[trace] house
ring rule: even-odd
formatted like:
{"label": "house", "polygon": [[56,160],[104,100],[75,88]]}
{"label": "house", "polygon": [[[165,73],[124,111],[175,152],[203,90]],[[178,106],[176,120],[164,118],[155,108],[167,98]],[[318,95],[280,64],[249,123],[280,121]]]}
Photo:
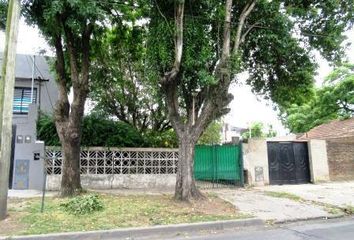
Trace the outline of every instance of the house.
{"label": "house", "polygon": [[[9,187],[17,189],[40,189],[43,183],[44,163],[42,158],[44,150],[44,143],[36,141],[36,122],[39,111],[46,113],[51,113],[58,98],[58,91],[53,74],[51,73],[49,64],[50,58],[42,56],[36,56],[16,54],[16,67],[15,72],[16,76],[13,103],[13,128],[12,157],[10,167],[10,172]],[[3,53],[0,53],[0,65],[2,65],[2,59]]]}
{"label": "house", "polygon": [[339,180],[354,180],[354,117],[344,120],[334,120],[330,122],[316,127],[298,137],[299,140],[305,140],[318,139],[325,140],[326,144],[329,173],[330,180],[334,181]]}
{"label": "house", "polygon": [[232,142],[236,137],[237,141],[241,138],[241,135],[245,132],[249,130],[246,128],[239,127],[233,126],[227,123],[223,122],[221,131],[222,143],[227,143]]}

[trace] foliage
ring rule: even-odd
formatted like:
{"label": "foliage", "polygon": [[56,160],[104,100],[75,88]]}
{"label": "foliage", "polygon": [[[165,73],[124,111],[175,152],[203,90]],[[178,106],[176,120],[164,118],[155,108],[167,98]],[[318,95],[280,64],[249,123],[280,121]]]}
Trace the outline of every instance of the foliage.
{"label": "foliage", "polygon": [[264,128],[264,124],[261,122],[253,122],[250,127],[250,129],[246,132],[243,133],[242,136],[243,139],[256,138],[271,137],[275,137],[277,133],[276,132],[270,124],[268,126],[268,130],[265,130]]}
{"label": "foliage", "polygon": [[46,146],[60,146],[60,141],[57,132],[54,120],[50,115],[43,114],[41,113],[38,118],[36,128],[37,128],[36,133],[37,131],[37,139],[44,141]]}
{"label": "foliage", "polygon": [[251,124],[250,129],[246,132],[243,133],[242,136],[243,139],[254,138],[260,138],[265,136],[263,130],[264,126],[262,122],[255,122]]}
{"label": "foliage", "polygon": [[104,206],[102,201],[97,194],[91,194],[89,195],[77,196],[68,200],[67,202],[63,203],[59,205],[64,208],[65,211],[71,214],[78,215],[90,214],[90,213],[103,210]]}
{"label": "foliage", "polygon": [[[94,146],[117,147],[141,147],[146,145],[145,141],[141,134],[133,127],[128,124],[123,122],[106,119],[96,115],[89,115],[84,117],[82,125],[82,138],[81,142],[82,146]],[[41,115],[37,123],[37,134],[38,138],[44,141],[46,145],[50,146],[56,146],[60,145],[59,137],[56,132],[55,125],[54,121],[52,117],[47,115]]]}
{"label": "foliage", "polygon": [[[248,82],[255,92],[263,94],[281,106],[287,106],[294,103],[302,104],[310,96],[316,65],[312,57],[311,50],[318,49],[327,60],[338,62],[343,54],[341,43],[345,39],[344,31],[352,26],[354,19],[353,15],[352,0],[340,1],[329,0],[323,1],[272,1],[262,0],[257,2],[254,9],[246,20],[245,29],[246,35],[243,43],[240,56],[232,58],[236,67],[232,70],[234,74],[246,70],[251,74]],[[221,52],[220,40],[222,36],[223,11],[224,7],[222,1],[185,1],[184,51],[181,71],[181,88],[179,93],[182,98],[180,104],[185,107],[189,105],[191,98],[187,93],[217,83],[214,74],[214,66]],[[173,60],[173,10],[173,1],[156,1],[156,5],[152,12],[152,17],[149,34],[148,55],[150,59],[150,69],[156,69],[160,75],[168,71]],[[234,18],[237,19],[247,1],[234,1]],[[234,31],[237,26],[232,26]],[[187,109],[184,113],[189,113]]]}
{"label": "foliage", "polygon": [[6,26],[7,10],[7,2],[9,1],[4,0],[0,0],[0,30],[5,30]]}
{"label": "foliage", "polygon": [[171,127],[166,115],[166,111],[161,95],[156,87],[156,79],[151,79],[145,66],[146,58],[146,39],[147,29],[145,25],[136,22],[144,16],[144,6],[139,6],[136,11],[142,10],[140,14],[134,14],[133,16],[129,14],[123,15],[123,19],[118,21],[113,21],[112,26],[104,31],[100,36],[96,38],[92,45],[93,49],[93,59],[91,72],[92,76],[95,80],[92,84],[90,97],[94,100],[96,104],[95,111],[103,112],[107,115],[116,117],[120,120],[130,124],[139,130],[140,132],[153,131],[163,132]]}
{"label": "foliage", "polygon": [[268,130],[266,134],[266,137],[270,137],[269,138],[277,136],[277,132],[274,130],[272,125],[270,123],[268,126]]}
{"label": "foliage", "polygon": [[314,88],[314,93],[312,97],[308,99],[307,103],[299,105],[294,104],[282,111],[284,111],[282,119],[285,125],[289,128],[291,132],[296,133],[305,132],[317,126],[335,119],[344,119],[353,116],[354,112],[354,65],[346,63],[338,67],[330,74],[326,78],[321,88]]}
{"label": "foliage", "polygon": [[178,146],[178,140],[176,135],[173,129],[169,129],[161,132],[150,130],[143,134],[146,144],[147,147],[153,147],[172,148],[177,148]]}
{"label": "foliage", "polygon": [[221,142],[221,137],[222,125],[220,121],[214,121],[208,126],[198,141],[198,144],[205,145],[220,144]]}

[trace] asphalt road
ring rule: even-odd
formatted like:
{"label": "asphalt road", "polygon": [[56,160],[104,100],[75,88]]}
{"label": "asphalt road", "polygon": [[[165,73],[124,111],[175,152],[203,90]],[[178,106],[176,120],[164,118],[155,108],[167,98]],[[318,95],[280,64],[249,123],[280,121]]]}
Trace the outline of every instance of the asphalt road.
{"label": "asphalt road", "polygon": [[354,218],[349,219],[314,222],[303,222],[294,224],[282,225],[275,227],[269,228],[241,230],[216,233],[209,233],[199,234],[195,236],[189,236],[169,238],[172,240],[213,240],[260,240],[319,240],[354,240]]}

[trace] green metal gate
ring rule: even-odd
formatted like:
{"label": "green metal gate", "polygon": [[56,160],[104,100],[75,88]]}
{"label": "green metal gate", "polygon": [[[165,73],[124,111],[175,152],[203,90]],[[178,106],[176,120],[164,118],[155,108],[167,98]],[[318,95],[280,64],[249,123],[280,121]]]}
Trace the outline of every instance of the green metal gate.
{"label": "green metal gate", "polygon": [[209,188],[233,186],[243,186],[243,172],[242,149],[242,145],[214,145],[210,146],[204,145],[199,145],[195,147],[194,168],[194,176],[196,180],[199,187],[205,188]]}

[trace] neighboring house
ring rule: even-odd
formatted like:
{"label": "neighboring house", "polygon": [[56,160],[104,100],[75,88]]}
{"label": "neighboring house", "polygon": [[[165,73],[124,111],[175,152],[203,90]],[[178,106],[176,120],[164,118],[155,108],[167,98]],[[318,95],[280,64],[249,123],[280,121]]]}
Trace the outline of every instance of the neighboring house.
{"label": "neighboring house", "polygon": [[235,138],[240,139],[242,134],[243,133],[249,130],[246,128],[244,128],[232,126],[231,125],[227,123],[223,123],[222,130],[222,134],[221,132],[222,138],[222,143],[227,143],[232,142],[233,138]]}
{"label": "neighboring house", "polygon": [[[41,56],[36,56],[17,54],[16,56],[15,85],[13,103],[13,155],[10,167],[10,188],[23,189],[39,189],[42,185],[43,177],[43,159],[39,156],[43,156],[44,144],[36,141],[36,122],[39,111],[46,113],[52,113],[53,109],[58,97],[58,92],[54,77],[50,70],[48,63],[49,58]],[[0,66],[2,62],[3,53],[0,53]],[[32,76],[34,81],[32,86]]]}
{"label": "neighboring house", "polygon": [[298,137],[299,140],[304,140],[317,139],[326,140],[327,150],[327,154],[330,180],[354,180],[354,117],[348,119],[344,120],[335,120],[330,122],[326,124],[323,124],[314,128]]}

